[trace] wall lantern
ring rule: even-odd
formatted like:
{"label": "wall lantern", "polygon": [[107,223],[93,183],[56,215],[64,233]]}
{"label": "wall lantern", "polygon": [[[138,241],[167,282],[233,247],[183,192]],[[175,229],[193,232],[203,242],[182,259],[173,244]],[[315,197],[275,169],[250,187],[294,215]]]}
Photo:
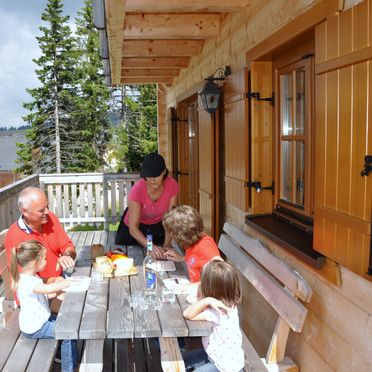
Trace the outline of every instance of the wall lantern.
{"label": "wall lantern", "polygon": [[224,80],[227,76],[231,75],[231,71],[230,66],[225,66],[225,68],[220,68],[215,71],[212,75],[205,79],[206,81],[202,89],[199,94],[201,98],[204,110],[209,113],[213,113],[217,111],[221,95],[221,88],[213,81],[219,81]]}

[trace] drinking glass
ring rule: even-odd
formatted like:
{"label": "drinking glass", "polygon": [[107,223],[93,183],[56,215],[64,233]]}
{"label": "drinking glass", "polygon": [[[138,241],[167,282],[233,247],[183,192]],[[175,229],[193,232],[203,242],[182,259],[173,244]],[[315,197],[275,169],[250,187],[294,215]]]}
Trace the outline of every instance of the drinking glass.
{"label": "drinking glass", "polygon": [[98,270],[96,270],[92,272],[91,277],[92,282],[101,282],[104,278],[103,273]]}
{"label": "drinking glass", "polygon": [[175,293],[174,291],[166,287],[163,287],[162,290],[162,301],[165,303],[171,303],[169,304],[175,303],[176,298]]}

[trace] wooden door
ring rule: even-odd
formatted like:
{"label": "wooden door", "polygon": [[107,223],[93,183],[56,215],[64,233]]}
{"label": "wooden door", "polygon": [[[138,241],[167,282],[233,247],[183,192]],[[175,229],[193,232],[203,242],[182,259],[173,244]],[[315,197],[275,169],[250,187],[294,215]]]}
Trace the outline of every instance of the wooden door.
{"label": "wooden door", "polygon": [[188,168],[189,174],[189,200],[187,204],[194,207],[194,208],[199,209],[199,195],[198,191],[199,187],[199,133],[198,124],[197,101],[188,107],[188,130],[189,164]]}
{"label": "wooden door", "polygon": [[174,176],[178,183],[180,188],[179,199],[179,204],[189,204],[190,197],[189,180],[189,155],[188,122],[188,106],[182,103],[177,105],[176,114],[175,124],[176,146],[175,150],[177,153],[176,157],[175,155],[176,161],[174,169]]}

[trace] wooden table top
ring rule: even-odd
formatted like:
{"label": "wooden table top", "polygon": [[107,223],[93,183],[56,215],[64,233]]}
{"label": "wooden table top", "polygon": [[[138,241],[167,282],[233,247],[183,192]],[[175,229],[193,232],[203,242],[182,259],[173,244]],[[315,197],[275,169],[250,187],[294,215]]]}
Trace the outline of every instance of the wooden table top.
{"label": "wooden table top", "polygon": [[[128,295],[143,288],[143,275],[142,271],[143,255],[143,249],[138,246],[129,246],[126,250],[124,246],[120,247],[127,252],[128,256],[134,258],[134,263],[138,271],[137,275],[106,279],[100,282],[91,282],[88,291],[82,293],[66,292],[56,323],[55,335],[56,339],[120,339],[154,337],[162,337],[203,336],[211,333],[211,324],[204,321],[191,321],[184,319],[182,312],[188,306],[185,295],[178,295],[175,304],[166,304],[158,311],[151,307],[146,310],[142,310],[138,308],[132,309],[128,302]],[[92,262],[90,254],[91,246],[86,246],[79,250],[74,276],[89,276],[92,270]],[[163,277],[182,277],[187,278],[187,274],[182,264],[176,263],[177,271],[165,273]]]}

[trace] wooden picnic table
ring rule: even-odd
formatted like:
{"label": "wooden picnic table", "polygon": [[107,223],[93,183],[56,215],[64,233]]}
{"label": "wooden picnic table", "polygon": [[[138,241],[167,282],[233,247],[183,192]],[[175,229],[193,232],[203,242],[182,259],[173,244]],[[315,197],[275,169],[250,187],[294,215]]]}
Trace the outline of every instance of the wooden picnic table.
{"label": "wooden picnic table", "polygon": [[[143,310],[137,307],[133,309],[129,305],[128,298],[129,294],[143,290],[143,265],[144,252],[142,247],[137,246],[119,247],[126,252],[129,257],[133,257],[138,272],[136,275],[105,279],[101,281],[91,281],[88,291],[83,293],[71,292],[66,292],[57,320],[55,333],[56,339],[74,339],[91,340],[94,349],[100,347],[105,339],[122,340],[155,337],[159,338],[162,364],[163,370],[172,371],[184,371],[184,364],[178,348],[177,337],[196,337],[211,334],[211,325],[207,322],[186,320],[183,316],[183,310],[188,306],[185,294],[178,295],[175,304],[163,304],[162,308],[157,311],[153,307]],[[79,251],[73,276],[90,276],[92,269],[92,260],[90,254],[91,246],[84,246]],[[187,278],[187,272],[182,264],[176,262],[176,271],[164,273],[163,278],[170,277]],[[109,250],[111,246],[106,244],[105,251]],[[97,359],[97,354],[92,356]]]}

